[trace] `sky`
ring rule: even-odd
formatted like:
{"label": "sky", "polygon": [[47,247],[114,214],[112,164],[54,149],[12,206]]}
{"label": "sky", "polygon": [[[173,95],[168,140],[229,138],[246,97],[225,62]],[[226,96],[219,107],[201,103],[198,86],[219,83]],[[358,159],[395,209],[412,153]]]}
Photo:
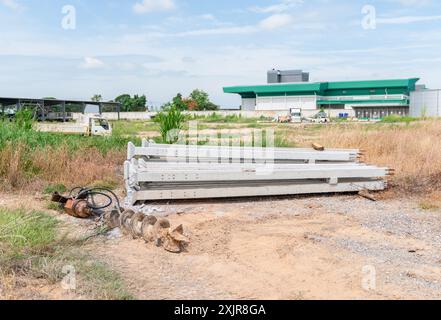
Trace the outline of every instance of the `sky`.
{"label": "sky", "polygon": [[0,96],[37,98],[52,97],[63,99],[88,99],[95,94],[101,94],[106,101],[124,93],[146,95],[150,105],[158,106],[168,101],[179,92],[187,96],[195,87],[207,91],[214,102],[226,109],[240,106],[240,97],[222,93],[223,86],[262,84],[266,83],[266,72],[270,69],[302,69],[311,73],[311,81],[337,81],[418,77],[430,88],[441,88],[441,0],[247,0],[88,0],[0,0]]}

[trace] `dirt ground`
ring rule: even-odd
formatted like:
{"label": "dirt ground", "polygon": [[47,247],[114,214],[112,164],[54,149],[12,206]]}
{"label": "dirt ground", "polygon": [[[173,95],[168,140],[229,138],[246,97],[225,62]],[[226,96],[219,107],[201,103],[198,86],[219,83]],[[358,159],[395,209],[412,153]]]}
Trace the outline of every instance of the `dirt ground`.
{"label": "dirt ground", "polygon": [[[383,200],[375,202],[353,195],[335,195],[337,196],[276,198],[152,204],[148,207],[158,215],[168,217],[173,225],[184,224],[192,242],[183,254],[172,254],[143,241],[120,237],[100,237],[91,242],[85,249],[120,273],[127,284],[129,291],[139,299],[441,299],[441,210],[428,211],[420,209],[416,199]],[[44,203],[37,195],[25,201],[18,201],[18,196],[0,195],[0,206],[6,207],[27,206],[44,209]],[[68,228],[81,232],[88,230],[95,224],[91,221],[80,221],[58,214]]]}

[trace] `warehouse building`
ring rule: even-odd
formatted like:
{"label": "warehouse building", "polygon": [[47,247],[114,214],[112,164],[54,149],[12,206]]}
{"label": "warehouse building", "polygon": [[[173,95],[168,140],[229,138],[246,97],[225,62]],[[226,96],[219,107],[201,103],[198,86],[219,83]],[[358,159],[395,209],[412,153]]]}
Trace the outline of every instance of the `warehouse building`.
{"label": "warehouse building", "polygon": [[[259,111],[285,114],[292,109],[301,109],[303,116],[314,116],[319,110],[324,109],[330,116],[337,117],[342,115],[364,119],[380,119],[389,115],[398,115],[403,116],[408,115],[421,116],[421,112],[425,110],[421,105],[430,104],[426,106],[428,116],[441,116],[439,106],[440,99],[439,90],[434,93],[423,88],[417,88],[416,83],[420,80],[416,78],[385,80],[352,81],[336,82],[307,82],[309,74],[298,71],[288,71],[270,70],[268,74],[269,83],[265,85],[224,87],[224,93],[238,94],[242,97],[241,109],[245,111]],[[434,105],[436,100],[439,105]]]}
{"label": "warehouse building", "polygon": [[441,89],[432,90],[423,88],[417,88],[417,91],[411,92],[410,101],[410,115],[414,117],[441,117]]}
{"label": "warehouse building", "polygon": [[62,100],[53,98],[33,99],[35,98],[0,97],[0,117],[13,117],[19,110],[24,109],[32,110],[35,118],[42,121],[69,121],[74,119],[73,113],[86,113],[89,107],[90,108],[101,114],[104,112],[116,112],[120,118],[121,104],[116,102],[79,101],[75,100]]}

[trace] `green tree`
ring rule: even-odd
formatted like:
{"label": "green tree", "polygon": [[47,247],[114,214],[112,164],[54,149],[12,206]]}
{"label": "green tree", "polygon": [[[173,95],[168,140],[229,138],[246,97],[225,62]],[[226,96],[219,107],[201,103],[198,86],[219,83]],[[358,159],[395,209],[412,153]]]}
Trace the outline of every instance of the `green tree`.
{"label": "green tree", "polygon": [[145,95],[140,96],[136,95],[135,94],[133,98],[128,94],[124,94],[119,96],[114,100],[117,102],[121,104],[122,106],[121,111],[126,112],[130,112],[145,111],[147,110],[146,103],[147,105],[147,100]]}
{"label": "green tree", "polygon": [[179,93],[173,98],[172,103],[172,105],[177,108],[177,109],[182,111],[187,110],[188,110],[188,106],[185,102],[181,93]]}
{"label": "green tree", "polygon": [[96,102],[101,102],[103,99],[101,94],[95,94],[91,99],[91,101]]}
{"label": "green tree", "polygon": [[196,106],[195,111],[214,110],[218,110],[219,108],[220,107],[216,105],[210,101],[208,93],[204,92],[203,90],[195,89],[190,95],[190,99],[191,99],[196,102]]}
{"label": "green tree", "polygon": [[190,94],[190,98],[196,102],[196,110],[198,111],[205,110],[205,108],[208,104],[210,102],[208,93],[198,89],[196,89]]}

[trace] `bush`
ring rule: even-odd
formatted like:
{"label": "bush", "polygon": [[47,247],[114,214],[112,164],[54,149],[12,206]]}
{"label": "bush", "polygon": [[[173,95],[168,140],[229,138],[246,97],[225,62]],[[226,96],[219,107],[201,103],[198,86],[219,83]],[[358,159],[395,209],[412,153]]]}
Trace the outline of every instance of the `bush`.
{"label": "bush", "polygon": [[382,122],[389,123],[409,123],[414,121],[418,121],[420,119],[408,116],[390,115],[385,117],[382,120]]}
{"label": "bush", "polygon": [[53,218],[43,213],[35,212],[28,213],[22,210],[12,211],[0,208],[0,243],[5,251],[5,253],[9,253],[9,258],[19,256],[23,254],[23,248],[27,251],[38,251],[43,248],[54,242],[56,237],[56,229],[57,221]]}
{"label": "bush", "polygon": [[159,124],[160,128],[160,132],[163,142],[166,143],[172,144],[178,141],[179,137],[179,133],[182,129],[185,121],[185,117],[179,109],[173,106],[166,111],[161,112],[156,116],[155,121]]}
{"label": "bush", "polygon": [[79,185],[88,185],[98,180],[105,180],[113,177],[113,170],[118,166],[122,166],[126,155],[127,144],[130,140],[137,144],[141,143],[140,139],[135,137],[124,138],[116,134],[110,137],[86,137],[78,135],[69,135],[57,133],[47,133],[24,129],[15,122],[4,121],[0,123],[0,190],[10,191],[19,188],[23,190],[42,191],[46,186],[62,184],[67,187]]}
{"label": "bush", "polygon": [[19,129],[28,131],[32,130],[33,122],[34,118],[32,110],[28,109],[22,109],[15,114],[15,119],[16,125]]}
{"label": "bush", "polygon": [[43,191],[44,194],[52,194],[56,192],[60,193],[61,194],[67,191],[67,189],[65,185],[61,184],[54,184],[56,185],[49,184],[51,185],[47,185]]}
{"label": "bush", "polygon": [[21,286],[29,279],[41,281],[51,284],[55,284],[62,280],[65,275],[62,271],[64,266],[74,266],[79,280],[77,290],[78,295],[92,299],[130,300],[134,298],[127,289],[119,274],[110,269],[107,265],[84,253],[83,246],[89,237],[74,239],[68,239],[66,235],[60,237],[58,233],[58,223],[55,218],[41,212],[18,210],[0,209],[0,296],[22,298],[16,295],[16,283],[5,290],[2,284],[9,279],[20,275]]}

